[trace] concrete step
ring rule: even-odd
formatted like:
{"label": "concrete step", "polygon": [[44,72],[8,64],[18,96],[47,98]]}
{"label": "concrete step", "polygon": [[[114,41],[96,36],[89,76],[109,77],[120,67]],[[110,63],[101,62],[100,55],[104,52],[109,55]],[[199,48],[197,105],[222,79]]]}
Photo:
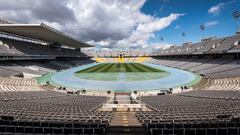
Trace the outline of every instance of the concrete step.
{"label": "concrete step", "polygon": [[141,126],[127,126],[129,127],[121,126],[110,126],[107,131],[106,135],[147,135],[151,134],[146,130],[147,129]]}
{"label": "concrete step", "polygon": [[110,126],[142,126],[142,122],[141,124],[135,115],[135,112],[115,112],[110,124]]}

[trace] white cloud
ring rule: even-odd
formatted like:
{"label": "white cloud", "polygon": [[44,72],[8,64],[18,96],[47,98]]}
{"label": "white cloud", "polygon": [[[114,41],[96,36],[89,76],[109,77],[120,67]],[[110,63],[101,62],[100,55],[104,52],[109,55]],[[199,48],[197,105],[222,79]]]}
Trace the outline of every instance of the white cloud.
{"label": "white cloud", "polygon": [[238,2],[238,0],[232,0],[228,1],[224,3],[220,3],[216,5],[211,7],[210,9],[209,7],[208,13],[214,15],[218,15],[221,11],[222,9],[226,7],[231,5],[232,4],[236,4],[234,3]]}
{"label": "white cloud", "polygon": [[89,41],[87,41],[88,44],[101,45],[99,46],[105,47],[110,45],[110,42],[109,41],[105,41],[101,40],[102,41],[97,41],[97,42],[93,40]]}
{"label": "white cloud", "polygon": [[220,3],[220,4],[214,6],[209,9],[208,12],[209,14],[218,15],[220,13],[221,9],[223,9],[225,5],[224,3]]}
{"label": "white cloud", "polygon": [[167,43],[163,42],[161,43],[155,43],[150,46],[150,48],[151,48],[155,50],[167,49],[168,48],[174,45]]}
{"label": "white cloud", "polygon": [[147,0],[115,0],[111,1],[107,0],[85,0],[81,1],[75,0],[7,0],[0,0],[0,17],[2,17],[14,21],[24,23],[38,23],[43,22],[67,33],[75,36],[81,40],[89,43],[94,44],[100,45],[104,47],[111,47],[121,46],[128,47],[141,47],[148,46],[148,42],[149,38],[154,36],[154,32],[161,30],[167,27],[174,21],[184,14],[170,14],[169,16],[161,18],[156,17],[142,13],[140,10],[146,1]]}
{"label": "white cloud", "polygon": [[119,41],[117,44],[117,46],[140,47],[146,47],[148,41],[151,37],[155,37],[154,32],[159,31],[167,27],[174,21],[178,19],[179,17],[185,15],[183,14],[172,14],[168,16],[163,18],[152,18],[152,20],[147,23],[141,24],[138,25],[136,29],[132,33],[129,37]]}
{"label": "white cloud", "polygon": [[211,21],[207,22],[203,25],[206,27],[211,27],[216,25],[220,22],[216,21]]}

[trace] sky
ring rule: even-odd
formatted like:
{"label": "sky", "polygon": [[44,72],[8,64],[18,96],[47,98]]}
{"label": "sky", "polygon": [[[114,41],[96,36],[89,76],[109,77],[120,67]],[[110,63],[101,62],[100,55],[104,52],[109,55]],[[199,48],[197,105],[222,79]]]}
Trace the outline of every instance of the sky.
{"label": "sky", "polygon": [[[213,37],[222,37],[235,34],[238,25],[232,16],[232,12],[240,10],[240,0],[80,0],[0,0],[0,18],[20,23],[44,23],[64,32],[83,41],[101,48],[132,48],[155,49],[173,45],[180,45],[185,42],[199,42],[202,38]],[[205,26],[205,30],[201,31],[199,26],[202,24]],[[181,36],[184,31],[185,36]]]}

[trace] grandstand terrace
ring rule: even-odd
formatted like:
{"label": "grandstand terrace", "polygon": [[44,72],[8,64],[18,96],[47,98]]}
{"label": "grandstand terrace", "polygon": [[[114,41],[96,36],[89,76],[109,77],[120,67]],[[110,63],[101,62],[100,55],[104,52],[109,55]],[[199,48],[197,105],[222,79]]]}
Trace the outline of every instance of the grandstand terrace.
{"label": "grandstand terrace", "polygon": [[[27,134],[115,134],[121,133],[126,134],[134,133],[141,134],[159,134],[198,135],[239,134],[239,109],[240,105],[239,92],[240,88],[238,52],[227,52],[237,46],[239,39],[238,34],[231,37],[219,38],[212,38],[206,39],[198,43],[189,43],[182,46],[173,47],[155,54],[145,56],[144,53],[131,54],[125,51],[116,51],[115,57],[111,52],[104,51],[96,55],[94,52],[86,51],[84,55],[80,52],[64,48],[53,53],[54,48],[44,44],[9,39],[5,37],[1,38],[4,50],[13,49],[10,51],[3,51],[1,55],[14,55],[27,56],[44,55],[50,58],[45,60],[32,58],[20,60],[16,59],[12,60],[3,60],[0,64],[0,90],[1,94],[0,99],[1,108],[0,115],[0,133]],[[133,90],[127,94],[108,90],[100,92],[97,90],[76,90],[63,86],[56,87],[51,81],[49,85],[39,85],[36,80],[32,78],[34,74],[39,76],[51,73],[60,72],[83,65],[87,66],[94,61],[100,63],[105,64],[105,68],[99,64],[96,69],[99,73],[104,72],[108,69],[109,73],[116,70],[108,67],[109,63],[117,63],[126,67],[126,63],[152,64],[181,69],[201,75],[201,81],[195,85],[181,86],[174,88],[170,88],[160,92],[159,90],[144,92]],[[220,52],[212,51],[216,48],[221,46],[222,43],[225,49]],[[133,67],[139,70],[144,67],[139,68],[133,66],[129,69],[123,71],[133,70]],[[93,57],[92,60],[87,57]],[[73,54],[72,51],[78,52]],[[88,70],[95,71],[90,68]]]}
{"label": "grandstand terrace", "polygon": [[[239,33],[235,33],[237,34],[232,36],[221,38],[210,38],[204,39],[200,42],[196,43],[188,43],[184,44],[181,46],[174,46],[169,48],[155,53],[154,56],[158,56],[183,55],[204,55],[219,54],[227,54],[233,52],[236,54],[238,53],[237,49],[239,45],[239,41],[240,35]],[[231,51],[231,50],[235,50],[236,51]]]}
{"label": "grandstand terrace", "polygon": [[1,33],[0,35],[1,59],[9,59],[11,60],[15,58],[18,59],[22,59],[31,57],[34,59],[45,59],[49,58],[51,59],[59,57],[84,57],[85,55],[81,53],[79,48],[86,47],[90,47],[90,46],[75,39],[44,24],[0,24],[0,29]]}
{"label": "grandstand terrace", "polygon": [[113,114],[105,111],[103,112],[97,110],[103,103],[107,101],[107,97],[99,96],[70,95],[65,91],[56,91],[51,88],[40,86],[35,79],[31,79],[34,77],[40,76],[47,73],[70,68],[92,62],[86,55],[80,52],[82,47],[89,47],[90,45],[80,42],[43,24],[37,25],[11,24],[1,20],[0,53],[1,58],[0,69],[0,94],[1,92],[0,101],[0,133],[3,134],[71,134],[101,134],[105,133]]}
{"label": "grandstand terrace", "polygon": [[[19,24],[7,23],[8,21],[1,20],[0,29],[0,61],[2,61],[0,65],[1,75],[5,77],[12,76],[37,76],[45,74],[51,71],[60,70],[65,68],[69,68],[73,66],[77,66],[85,61],[84,59],[91,61],[84,53],[82,53],[80,48],[90,46],[75,39],[44,24]],[[83,60],[83,62],[79,61],[75,62],[74,60]],[[68,64],[62,61],[68,61]],[[57,63],[61,60],[62,62]],[[34,63],[32,65],[29,63]],[[50,61],[43,61],[48,60]],[[72,58],[72,60],[69,59]]]}
{"label": "grandstand terrace", "polygon": [[7,135],[77,135],[81,134],[90,135],[94,134],[111,135],[146,135],[240,135],[240,33],[219,38],[215,37],[205,38],[198,42],[187,42],[180,45],[175,45],[165,49],[150,51],[146,49],[132,49],[126,48],[102,49],[92,48],[92,46],[42,23],[38,24],[20,24],[0,19],[0,134]]}
{"label": "grandstand terrace", "polygon": [[[104,51],[100,53],[92,52],[84,53],[93,59],[91,60],[84,56],[69,55],[67,58],[50,59],[46,61],[37,60],[5,61],[1,64],[1,70],[12,71],[4,77],[0,79],[2,92],[1,96],[3,108],[7,106],[7,108],[15,111],[6,113],[6,111],[2,112],[2,132],[52,134],[97,134],[128,133],[149,134],[176,134],[180,135],[225,134],[239,134],[239,97],[240,93],[239,56],[238,52],[230,53],[227,51],[237,47],[240,38],[237,34],[231,37],[217,38],[211,38],[205,39],[198,43],[189,43],[182,46],[172,47],[163,51],[150,55],[145,56],[141,53],[130,55],[129,52],[123,51],[110,52]],[[175,68],[201,75],[201,81],[195,85],[191,86],[181,86],[167,89],[163,92],[144,92],[133,90],[129,94],[111,91],[107,90],[99,93],[98,90],[73,90],[73,94],[66,94],[66,92],[71,93],[73,89],[53,86],[39,86],[35,79],[26,79],[28,73],[42,75],[52,72],[66,70],[83,65],[87,65],[94,61],[99,63],[98,68],[99,73],[104,72],[108,69],[107,73],[115,71],[114,66],[108,67],[110,63],[120,63],[117,65],[123,65],[126,63],[148,63]],[[34,55],[39,53],[37,52],[24,50],[27,46],[23,50],[17,49],[16,53]],[[43,52],[50,56],[52,54],[43,48],[39,47],[39,52]],[[19,74],[25,73],[25,78],[5,78],[11,76],[24,76]],[[220,51],[212,51],[221,46],[225,47]],[[64,54],[64,49],[54,53]],[[22,41],[10,41],[7,43],[14,42],[23,42]],[[22,107],[31,108],[27,111]],[[34,108],[37,104],[41,107]],[[101,63],[106,65],[101,67]],[[123,130],[128,128],[128,132]],[[16,99],[19,102],[15,103]],[[119,72],[122,70],[115,70]],[[85,70],[91,70],[91,68]]]}

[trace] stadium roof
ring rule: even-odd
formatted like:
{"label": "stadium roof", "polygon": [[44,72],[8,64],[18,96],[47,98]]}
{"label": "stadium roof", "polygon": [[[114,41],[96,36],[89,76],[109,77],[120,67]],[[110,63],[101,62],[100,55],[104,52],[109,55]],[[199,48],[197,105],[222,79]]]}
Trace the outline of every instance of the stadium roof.
{"label": "stadium roof", "polygon": [[0,24],[0,31],[8,33],[26,37],[32,38],[49,42],[54,43],[59,43],[59,44],[71,47],[77,48],[88,47],[92,47],[92,46],[86,43],[84,43],[76,39],[57,30],[42,23],[40,24]]}

